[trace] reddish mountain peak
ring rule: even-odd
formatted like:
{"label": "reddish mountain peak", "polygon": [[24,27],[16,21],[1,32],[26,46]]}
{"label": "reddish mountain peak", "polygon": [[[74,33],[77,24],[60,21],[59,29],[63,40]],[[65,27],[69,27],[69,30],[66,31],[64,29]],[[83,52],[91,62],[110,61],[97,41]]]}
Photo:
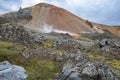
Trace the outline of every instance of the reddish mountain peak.
{"label": "reddish mountain peak", "polygon": [[39,3],[34,6],[55,6],[47,3],[42,2],[44,3]]}
{"label": "reddish mountain peak", "polygon": [[52,26],[53,29],[56,29],[66,31],[73,33],[88,32],[95,32],[95,30],[91,29],[91,28],[88,24],[84,23],[85,21],[77,16],[76,16],[68,11],[64,9],[60,8],[56,6],[44,3],[40,3],[40,4],[35,5],[32,10],[32,20],[25,25],[31,28],[38,29],[36,28],[43,29],[43,26],[47,24],[47,25]]}
{"label": "reddish mountain peak", "polygon": [[[40,3],[36,5],[31,7],[19,10],[18,12],[10,13],[5,14],[4,17],[6,17],[11,22],[15,23],[19,24],[18,23],[23,25],[29,28],[43,32],[51,32],[55,31],[66,32],[70,33],[78,35],[76,34],[81,33],[95,33],[93,32],[103,33],[104,31],[103,32],[103,27],[100,27],[102,26],[97,24],[87,21],[89,20],[85,20],[77,16],[66,10],[56,6],[50,4],[44,3]],[[108,29],[109,31],[113,31],[110,29],[106,28],[104,29]]]}

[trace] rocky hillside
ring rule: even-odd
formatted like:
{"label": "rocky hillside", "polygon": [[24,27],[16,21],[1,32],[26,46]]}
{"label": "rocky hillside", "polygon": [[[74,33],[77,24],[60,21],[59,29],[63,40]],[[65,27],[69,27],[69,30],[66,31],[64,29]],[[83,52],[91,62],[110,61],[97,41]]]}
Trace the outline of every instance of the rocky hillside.
{"label": "rocky hillside", "polygon": [[[94,23],[92,23],[86,20],[84,20],[72,14],[65,10],[49,4],[41,3],[39,4],[29,8],[21,9],[17,12],[13,12],[5,14],[0,16],[0,63],[0,76],[0,80],[14,80],[12,79],[21,80],[120,80],[120,46],[119,27],[114,28]],[[45,29],[46,33],[40,33],[44,31]],[[11,72],[13,74],[8,74]],[[51,25],[55,25],[51,27]],[[118,32],[115,31],[117,30]],[[8,62],[5,61],[10,61]],[[20,65],[18,66],[15,65]]]}
{"label": "rocky hillside", "polygon": [[[0,61],[8,61],[12,63],[13,64],[19,65],[25,68],[27,72],[28,76],[28,80],[79,80],[119,80],[120,72],[120,66],[119,68],[120,63],[119,58],[120,60],[120,40],[118,37],[114,38],[113,39],[114,35],[107,35],[107,37],[105,36],[100,35],[96,35],[102,38],[101,39],[97,38],[94,36],[91,38],[86,38],[86,37],[79,39],[81,40],[76,40],[68,34],[50,33],[39,33],[24,27],[25,26],[14,24],[7,23],[5,24],[0,25]],[[5,78],[1,76],[3,75],[0,71],[0,80],[1,79]],[[16,76],[16,73],[12,75]],[[10,77],[8,80],[13,77]],[[22,80],[24,79],[19,79]]]}

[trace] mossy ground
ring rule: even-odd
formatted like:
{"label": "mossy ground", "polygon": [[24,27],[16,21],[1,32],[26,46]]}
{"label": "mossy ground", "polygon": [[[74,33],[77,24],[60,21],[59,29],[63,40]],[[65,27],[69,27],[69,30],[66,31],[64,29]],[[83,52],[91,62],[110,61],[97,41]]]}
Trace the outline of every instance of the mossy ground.
{"label": "mossy ground", "polygon": [[9,42],[1,41],[0,42],[0,55],[12,55],[17,54],[17,52],[10,49],[12,46],[13,48],[13,44]]}
{"label": "mossy ground", "polygon": [[87,55],[89,55],[87,56],[91,59],[89,60],[96,61],[100,61],[104,62],[109,65],[114,69],[115,69],[115,70],[118,74],[119,76],[120,74],[120,60],[116,59],[115,58],[114,56],[109,54],[110,53],[105,52],[101,52],[99,48],[95,48],[92,52],[92,54],[90,51],[84,50],[83,53]]}
{"label": "mossy ground", "polygon": [[29,76],[29,80],[35,80],[33,79],[40,80],[38,79],[47,80],[51,80],[55,79],[55,77],[56,73],[60,70],[56,67],[58,66],[52,61],[50,60],[33,60],[29,63],[33,63],[28,66],[25,66],[25,67],[28,72]]}
{"label": "mossy ground", "polygon": [[[0,41],[0,62],[7,60],[8,61],[13,64],[19,65],[24,67],[26,70],[28,74],[29,75],[28,80],[54,80],[57,73],[59,73],[60,69],[61,69],[59,64],[58,66],[54,59],[53,60],[51,59],[35,57],[36,58],[32,57],[28,58],[29,59],[24,58],[22,54],[21,53],[25,45],[23,44],[17,43],[13,43],[6,41]],[[98,61],[102,61],[113,67],[118,73],[120,76],[120,61],[116,59],[111,55],[108,55],[108,53],[100,53],[100,49],[96,48],[91,48],[93,49],[89,49],[92,51],[87,50],[83,50],[83,53],[89,56],[90,60]],[[53,51],[49,52],[53,55],[54,58],[58,54],[64,53],[65,51],[63,48],[62,50],[60,49],[52,50],[53,42],[52,40],[45,41],[44,44],[40,45],[36,45],[38,49],[43,48],[46,50],[46,49],[50,49]],[[74,50],[75,48],[77,51],[78,47],[71,47],[73,48],[69,48]],[[29,47],[27,51],[33,50],[33,49]],[[39,54],[43,54],[41,53],[43,52],[39,53]]]}
{"label": "mossy ground", "polygon": [[[29,59],[24,58],[22,54],[21,53],[22,49],[23,51],[24,46],[23,44],[15,43],[13,43],[5,41],[0,41],[0,62],[7,60],[8,61],[13,64],[19,65],[25,68],[28,74],[29,75],[28,80],[51,80],[55,79],[56,74],[60,71],[60,69],[54,61],[49,59],[40,59],[39,57],[37,58],[27,58]],[[47,48],[51,48],[51,43],[46,42],[43,47]],[[37,47],[39,48],[42,46]],[[58,53],[58,50],[57,51]]]}

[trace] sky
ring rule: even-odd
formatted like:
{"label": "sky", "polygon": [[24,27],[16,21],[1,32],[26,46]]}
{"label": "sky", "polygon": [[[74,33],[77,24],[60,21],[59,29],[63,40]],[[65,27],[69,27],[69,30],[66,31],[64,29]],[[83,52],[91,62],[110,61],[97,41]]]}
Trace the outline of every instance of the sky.
{"label": "sky", "polygon": [[0,14],[3,14],[11,11],[15,11],[19,10],[20,7],[24,8],[27,7],[32,6],[41,2],[44,2],[58,6],[68,10],[69,11],[78,16],[84,19],[94,22],[102,24],[111,25],[120,25],[120,0],[0,0]]}

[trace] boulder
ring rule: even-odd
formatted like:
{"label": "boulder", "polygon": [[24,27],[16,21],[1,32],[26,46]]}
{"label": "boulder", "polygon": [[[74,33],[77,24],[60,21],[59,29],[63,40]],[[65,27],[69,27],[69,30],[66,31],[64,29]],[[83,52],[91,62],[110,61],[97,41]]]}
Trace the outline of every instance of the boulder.
{"label": "boulder", "polygon": [[26,73],[25,69],[22,67],[16,65],[12,65],[7,61],[3,61],[5,62],[1,62],[0,65],[0,80],[27,80],[28,75]]}
{"label": "boulder", "polygon": [[96,66],[91,63],[87,63],[87,66],[83,69],[82,74],[83,75],[85,75],[91,77],[96,78],[98,74]]}
{"label": "boulder", "polygon": [[85,78],[89,77],[87,78],[89,79],[90,78],[94,80],[118,80],[114,74],[113,70],[108,66],[101,62],[94,62],[96,63],[88,62],[90,63],[86,63],[86,68],[85,66],[82,72],[82,76]]}
{"label": "boulder", "polygon": [[[93,62],[88,59],[85,55],[80,52],[78,53],[73,53],[69,53],[70,55],[67,61],[66,62],[63,66],[63,68],[60,74],[58,75],[57,80],[119,80],[117,74],[115,74],[113,70],[107,65],[102,62]],[[75,55],[73,56],[72,54],[73,54]]]}
{"label": "boulder", "polygon": [[56,61],[59,62],[63,61],[64,59],[62,56],[62,54],[58,54],[56,57]]}
{"label": "boulder", "polygon": [[[92,63],[94,62],[89,62],[85,64],[86,65],[80,66],[78,67],[77,65],[73,65],[71,66],[70,64],[66,65],[65,64],[61,73],[60,73],[57,80],[120,80],[118,78],[114,73],[112,69],[111,69],[106,65],[104,63],[98,62]],[[80,70],[81,68],[82,70],[83,71]]]}
{"label": "boulder", "polygon": [[115,53],[111,51],[114,51],[119,52],[120,48],[119,50],[120,46],[120,40],[118,39],[103,39],[99,41],[96,41],[95,47],[97,45],[101,50],[102,51],[109,52],[114,54]]}

